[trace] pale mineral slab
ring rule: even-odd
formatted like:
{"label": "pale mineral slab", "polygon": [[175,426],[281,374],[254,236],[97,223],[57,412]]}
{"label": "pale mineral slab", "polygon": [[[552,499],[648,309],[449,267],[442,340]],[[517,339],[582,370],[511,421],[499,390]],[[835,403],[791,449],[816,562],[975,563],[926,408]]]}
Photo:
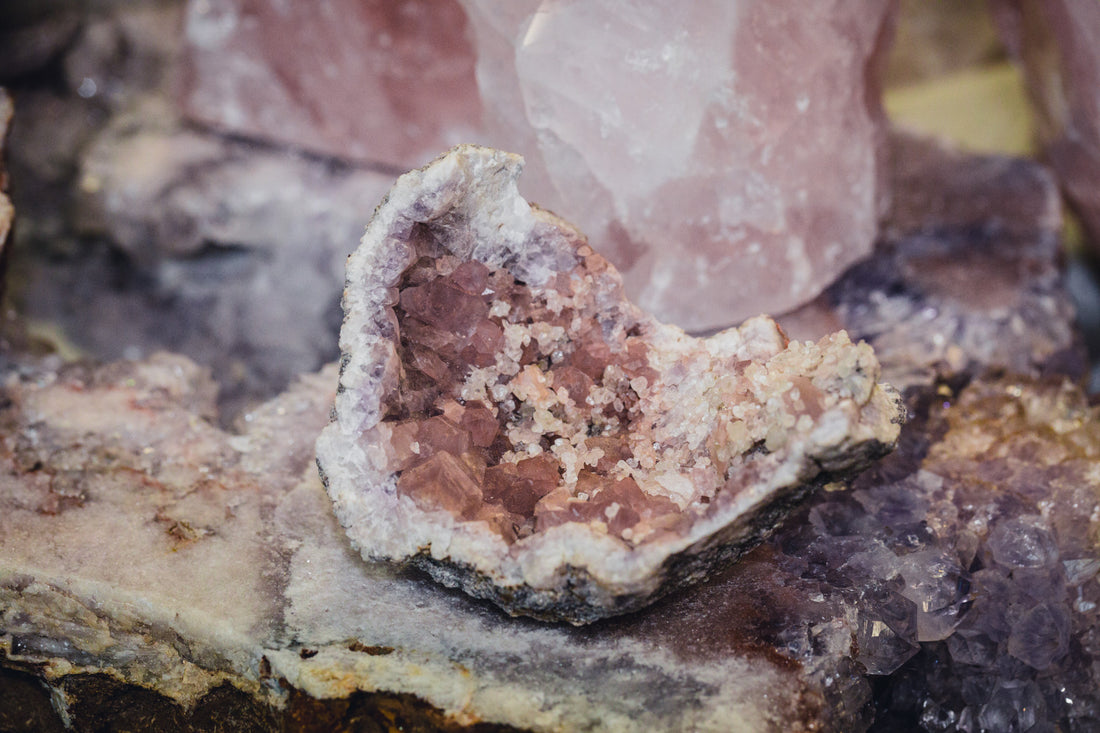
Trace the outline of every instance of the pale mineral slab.
{"label": "pale mineral slab", "polygon": [[588,631],[511,619],[494,608],[439,588],[424,578],[364,562],[350,547],[312,466],[312,440],[327,419],[336,379],[332,370],[305,379],[278,399],[244,417],[245,433],[227,434],[209,423],[213,386],[204,372],[183,358],[165,355],[144,362],[10,377],[7,385],[0,492],[0,642],[7,663],[29,663],[63,689],[65,676],[104,672],[192,707],[225,681],[277,709],[295,689],[320,700],[346,697],[357,691],[414,694],[456,723],[508,723],[533,730],[566,730],[596,726],[608,730],[798,730],[825,714],[822,687],[799,672],[799,665],[732,632],[725,624],[683,623],[674,611]]}

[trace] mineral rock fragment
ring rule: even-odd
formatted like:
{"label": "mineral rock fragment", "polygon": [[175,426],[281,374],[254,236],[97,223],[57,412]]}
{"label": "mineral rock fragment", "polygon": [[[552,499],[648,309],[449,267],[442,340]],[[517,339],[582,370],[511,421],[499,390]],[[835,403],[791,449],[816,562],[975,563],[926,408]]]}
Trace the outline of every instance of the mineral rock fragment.
{"label": "mineral rock fragment", "polygon": [[1100,4],[1071,0],[999,0],[992,4],[1005,43],[1020,62],[1038,113],[1038,131],[1048,161],[1056,173],[1071,203],[1078,212],[1094,246],[1100,246],[1100,160],[1100,117],[1095,113],[1100,97]]}
{"label": "mineral rock fragment", "polygon": [[524,192],[529,199],[569,215],[623,274],[628,296],[660,319],[693,330],[727,326],[763,312],[782,312],[811,299],[852,263],[870,251],[881,200],[876,64],[892,7],[890,2],[713,1],[687,4],[465,0],[478,50],[478,81],[485,107],[489,143],[524,154],[531,168]]}
{"label": "mineral rock fragment", "polygon": [[283,5],[247,0],[206,0],[187,4],[184,112],[191,118],[227,131],[359,162],[379,162],[403,168],[421,165],[441,149],[467,140],[479,123],[480,105],[476,87],[473,51],[465,34],[465,15],[455,0],[338,0],[318,5],[292,3]]}
{"label": "mineral rock fragment", "polygon": [[875,382],[879,367],[870,348],[838,333],[814,343],[790,342],[770,319],[760,317],[701,341],[661,324],[625,300],[618,275],[576,229],[518,197],[519,157],[466,145],[399,180],[373,218],[361,246],[348,261],[341,385],[333,422],[318,439],[318,462],[342,524],[363,555],[422,567],[440,582],[492,600],[513,613],[583,623],[641,607],[673,587],[692,582],[759,542],[813,485],[851,471],[891,448],[903,411],[893,390]]}
{"label": "mineral rock fragment", "polygon": [[934,141],[896,132],[890,136],[892,205],[872,256],[850,268],[815,301],[778,319],[791,337],[808,340],[840,328],[873,345],[887,381],[899,389],[996,369],[1022,374],[1061,372],[1081,375],[1085,360],[1074,326],[1074,308],[1064,288],[1060,262],[1061,205],[1056,182],[1048,170],[1034,162],[1005,156],[963,154]]}
{"label": "mineral rock fragment", "polygon": [[[351,214],[377,202],[393,180],[388,175],[348,165],[338,170],[315,158],[275,151],[183,126],[163,103],[148,99],[133,111],[119,115],[94,136],[81,159],[75,224],[80,234],[109,238],[115,250],[124,254],[130,275],[104,275],[98,282],[87,273],[104,269],[86,260],[73,272],[53,263],[49,280],[72,282],[66,289],[40,287],[29,297],[38,317],[62,313],[77,345],[105,358],[139,355],[162,347],[177,350],[211,366],[222,388],[223,403],[275,394],[297,375],[336,358],[335,341],[339,323],[338,299],[347,244],[362,233],[361,216]],[[119,280],[124,286],[107,288],[102,280]],[[116,327],[120,318],[129,322],[127,330]]]}
{"label": "mineral rock fragment", "polygon": [[[811,584],[803,594],[813,605],[853,619],[856,659],[876,681],[876,707],[881,711],[874,730],[1095,730],[1100,723],[1100,582],[1096,579],[1100,564],[1100,486],[1097,482],[1098,413],[1079,388],[1063,378],[1006,377],[994,380],[977,379],[958,392],[943,384],[923,392],[911,405],[915,418],[905,426],[897,451],[856,479],[850,492],[816,496],[764,549],[778,579],[793,576]],[[813,631],[791,625],[780,631],[776,643],[812,656]]]}

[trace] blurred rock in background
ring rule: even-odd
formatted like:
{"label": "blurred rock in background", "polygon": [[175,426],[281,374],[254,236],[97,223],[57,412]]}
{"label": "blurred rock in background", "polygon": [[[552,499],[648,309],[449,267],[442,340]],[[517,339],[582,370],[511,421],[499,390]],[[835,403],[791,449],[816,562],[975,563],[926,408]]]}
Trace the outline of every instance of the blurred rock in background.
{"label": "blurred rock in background", "polygon": [[[307,146],[280,147],[236,133],[228,136],[187,122],[180,115],[181,56],[187,47],[183,2],[89,5],[66,44],[42,56],[46,65],[15,81],[16,111],[12,135],[12,173],[20,222],[12,285],[14,297],[38,330],[59,336],[66,349],[106,359],[137,358],[163,347],[182,352],[213,368],[221,388],[221,402],[230,414],[281,389],[296,375],[336,358],[344,259],[358,241],[369,215],[391,182],[394,174],[306,151]],[[55,21],[32,16],[36,25]]]}
{"label": "blurred rock in background", "polygon": [[474,75],[475,54],[467,35],[466,16],[456,0],[335,0],[323,3],[274,3],[263,0],[198,0],[187,4],[182,106],[185,116],[223,131],[361,163],[382,163],[399,172],[422,165],[453,145],[470,141],[480,123],[480,101]]}
{"label": "blurred rock in background", "polygon": [[[349,3],[302,9],[249,0],[161,0],[150,3],[14,3],[3,12],[11,50],[0,66],[17,99],[10,155],[19,223],[10,289],[33,326],[53,333],[67,350],[114,359],[171,347],[213,367],[231,411],[280,389],[293,375],[334,358],[343,262],[393,175],[463,138],[515,148],[529,154],[527,181],[535,200],[578,222],[623,269],[634,297],[660,315],[690,327],[717,327],[759,310],[778,312],[806,301],[869,250],[893,190],[905,198],[905,181],[892,180],[875,75],[885,67],[886,108],[907,127],[944,134],[967,149],[1023,151],[1032,132],[1018,74],[1009,63],[984,3],[969,0],[943,7],[900,1],[896,42],[887,56],[893,4],[848,5],[810,15],[754,2],[705,12],[712,47],[706,63],[691,62],[702,46],[676,29],[692,17],[638,14],[621,51],[585,41],[579,30],[600,25],[601,6],[467,3],[470,21],[457,2]],[[1056,11],[1026,12],[1027,3],[997,5],[1003,27],[1020,31]],[[956,165],[958,189],[988,161],[969,173]],[[786,67],[798,72],[777,84],[775,74]],[[1067,155],[1079,169],[1091,158]],[[562,48],[569,63],[550,62]]]}
{"label": "blurred rock in background", "polygon": [[[811,297],[868,250],[884,203],[882,128],[873,81],[888,36],[890,3],[824,8],[811,15],[750,1],[712,24],[707,54],[685,35],[689,24],[707,15],[639,16],[632,55],[588,43],[592,58],[581,55],[573,28],[598,27],[601,19],[564,6],[538,15],[543,43],[522,45],[535,7],[509,8],[512,36],[497,39],[476,11],[469,29],[458,4],[410,2],[291,7],[241,0],[82,5],[76,28],[62,35],[67,20],[29,12],[25,34],[48,26],[54,46],[18,82],[13,165],[22,218],[16,295],[33,321],[61,325],[71,347],[105,358],[139,356],[159,347],[180,350],[213,367],[228,406],[271,395],[296,374],[334,358],[342,264],[394,173],[463,138],[517,149],[530,155],[529,181],[559,176],[554,186],[534,185],[564,215],[588,227],[594,244],[624,267],[632,294],[659,315],[689,327],[725,325],[762,310],[781,310]],[[475,47],[482,55],[478,84],[493,108],[493,132],[477,132],[482,111],[472,67]],[[493,74],[506,72],[529,85],[526,102],[494,85]],[[523,50],[518,63],[495,66],[496,41]],[[562,83],[588,100],[578,106],[557,96]],[[570,63],[557,65],[549,55],[556,37]],[[565,135],[582,157],[549,138]],[[782,67],[792,71],[782,84],[769,77]],[[527,106],[514,121],[505,105]],[[600,123],[601,108],[620,117]],[[691,256],[670,243],[691,242]]]}
{"label": "blurred rock in background", "polygon": [[886,71],[884,105],[893,123],[913,132],[940,138],[969,152],[1029,155],[1034,151],[1034,126],[1021,75],[1011,62],[997,32],[986,0],[962,0],[950,3],[929,3],[918,0],[901,0],[898,26]]}
{"label": "blurred rock in background", "polygon": [[[0,86],[0,263],[6,262],[7,254],[7,244],[14,216],[14,210],[7,194],[9,185],[8,177],[4,163],[4,145],[13,111],[11,98],[4,89]],[[4,268],[0,265],[0,296],[4,289],[3,284]]]}
{"label": "blurred rock in background", "polygon": [[885,85],[891,88],[907,86],[972,68],[992,65],[1005,60],[1005,52],[989,13],[986,0],[959,0],[949,3],[928,3],[921,0],[899,0],[899,19],[885,71]]}
{"label": "blurred rock in background", "polygon": [[1087,371],[1085,348],[1074,326],[1074,307],[1065,286],[1060,257],[1061,207],[1056,183],[1049,171],[1033,161],[1001,155],[966,154],[931,139],[895,131],[890,138],[892,204],[872,255],[848,270],[817,299],[779,318],[791,338],[814,339],[840,328],[873,345],[883,367],[884,379],[900,389],[994,370],[1033,375],[1055,372],[1079,378]]}

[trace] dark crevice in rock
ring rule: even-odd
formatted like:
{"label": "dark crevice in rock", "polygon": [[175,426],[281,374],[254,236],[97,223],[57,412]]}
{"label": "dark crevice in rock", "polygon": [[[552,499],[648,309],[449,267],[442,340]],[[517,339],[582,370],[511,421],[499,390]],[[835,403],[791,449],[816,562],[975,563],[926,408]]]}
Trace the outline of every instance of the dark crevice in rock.
{"label": "dark crevice in rock", "polygon": [[56,687],[68,702],[66,713],[72,729],[81,733],[106,733],[113,731],[196,733],[376,733],[398,730],[413,733],[520,733],[520,728],[487,723],[459,724],[414,695],[356,692],[345,698],[318,700],[291,688],[285,709],[269,705],[227,683],[211,688],[190,709],[149,689],[100,674],[73,674],[47,684],[33,672],[12,668],[6,661],[0,668],[0,729],[6,733],[60,733],[68,728],[54,708],[49,685]]}

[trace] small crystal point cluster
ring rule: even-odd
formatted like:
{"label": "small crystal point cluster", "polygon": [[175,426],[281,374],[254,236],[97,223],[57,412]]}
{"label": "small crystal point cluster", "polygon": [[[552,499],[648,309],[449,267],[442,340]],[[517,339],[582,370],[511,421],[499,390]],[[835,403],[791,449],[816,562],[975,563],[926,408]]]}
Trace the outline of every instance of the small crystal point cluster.
{"label": "small crystal point cluster", "polygon": [[783,0],[709,0],[668,4],[626,1],[462,0],[477,53],[477,79],[488,140],[526,155],[530,165],[522,190],[541,204],[569,214],[623,274],[628,293],[648,312],[694,331],[724,327],[762,312],[781,313],[806,302],[871,250],[884,196],[885,154],[877,91],[868,85],[889,34],[892,4]]}
{"label": "small crystal point cluster", "polygon": [[[676,526],[684,517],[673,495],[646,493],[637,484],[638,460],[659,463],[651,447],[639,444],[653,438],[648,431],[635,430],[651,384],[656,386],[658,374],[650,365],[649,348],[640,332],[606,335],[580,290],[587,286],[586,275],[607,268],[606,263],[586,246],[577,250],[582,262],[575,272],[556,277],[550,287],[534,288],[518,281],[504,268],[492,270],[476,260],[456,264],[453,257],[421,257],[403,276],[395,312],[401,334],[399,352],[403,366],[399,395],[377,433],[392,452],[389,466],[398,473],[397,490],[426,511],[442,509],[469,521],[486,521],[508,544],[566,522],[604,523],[610,533],[634,543]],[[610,340],[623,348],[614,352]]]}
{"label": "small crystal point cluster", "polygon": [[[1004,378],[975,380],[956,394],[944,385],[914,394],[912,421],[895,452],[855,480],[851,491],[814,497],[770,541],[776,576],[808,582],[815,593],[808,604],[811,617],[830,604],[840,604],[853,630],[854,658],[872,677],[880,716],[873,730],[984,731],[1092,731],[1100,724],[1100,599],[1098,535],[1100,508],[1096,463],[1100,448],[1096,409],[1078,387],[1062,379]],[[777,644],[804,651],[799,660],[812,667],[812,635],[805,626],[793,625],[779,632]]]}
{"label": "small crystal point cluster", "polygon": [[364,556],[420,566],[439,581],[496,602],[511,613],[582,623],[642,607],[670,589],[696,580],[760,542],[814,485],[859,468],[892,447],[904,412],[895,392],[877,382],[878,365],[870,348],[838,333],[814,343],[790,342],[772,320],[761,316],[703,341],[656,321],[624,299],[619,275],[572,226],[524,201],[514,188],[521,160],[499,151],[462,145],[425,168],[403,176],[377,211],[359,249],[349,260],[341,347],[345,355],[334,421],[318,440],[318,462],[341,523]]}

